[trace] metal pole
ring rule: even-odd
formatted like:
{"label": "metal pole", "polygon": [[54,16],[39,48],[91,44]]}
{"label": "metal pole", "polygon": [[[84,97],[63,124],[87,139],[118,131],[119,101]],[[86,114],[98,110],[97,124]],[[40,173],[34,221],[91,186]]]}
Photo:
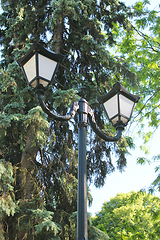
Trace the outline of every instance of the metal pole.
{"label": "metal pole", "polygon": [[80,99],[79,102],[79,118],[78,127],[79,127],[78,134],[79,139],[78,154],[78,187],[77,206],[77,240],[86,240],[88,239],[87,228],[87,173],[86,154],[86,137],[87,117],[87,111],[88,105],[85,99]]}

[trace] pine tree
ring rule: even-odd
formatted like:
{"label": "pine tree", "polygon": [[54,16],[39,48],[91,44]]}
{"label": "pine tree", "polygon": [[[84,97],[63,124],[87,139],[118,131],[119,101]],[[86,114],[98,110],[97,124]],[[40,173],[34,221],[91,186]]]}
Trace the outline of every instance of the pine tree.
{"label": "pine tree", "polygon": [[[26,84],[20,69],[16,63],[17,59],[25,54],[34,40],[45,42],[47,47],[56,52],[66,55],[66,59],[61,65],[55,78],[54,86],[51,86],[45,94],[45,101],[49,108],[62,115],[66,114],[69,105],[81,97],[85,98],[94,110],[97,124],[110,134],[111,126],[102,119],[103,112],[96,100],[96,98],[110,90],[113,84],[118,80],[116,76],[120,73],[123,81],[127,81],[132,75],[132,82],[136,84],[134,75],[120,62],[109,53],[106,47],[115,45],[112,32],[113,24],[117,23],[124,27],[126,23],[126,13],[127,9],[123,3],[114,0],[106,1],[93,1],[89,0],[75,1],[64,0],[44,1],[27,1],[11,0],[2,2],[3,12],[0,16],[1,29],[0,36],[0,43],[2,47],[2,53],[0,83],[1,87],[0,104],[1,109],[0,122],[0,138],[1,142],[0,157],[5,164],[11,163],[14,171],[14,189],[15,199],[13,199],[16,213],[6,214],[3,217],[5,223],[3,236],[7,239],[73,239],[74,234],[71,228],[70,216],[76,211],[77,191],[77,143],[78,133],[76,116],[74,121],[64,122],[51,121],[38,106],[36,96]],[[88,127],[87,154],[88,183],[93,181],[97,187],[103,186],[107,174],[111,173],[115,168],[112,162],[112,153],[116,153],[118,169],[122,171],[126,164],[127,147],[133,145],[130,138],[122,139],[116,144],[105,142],[98,137]]]}

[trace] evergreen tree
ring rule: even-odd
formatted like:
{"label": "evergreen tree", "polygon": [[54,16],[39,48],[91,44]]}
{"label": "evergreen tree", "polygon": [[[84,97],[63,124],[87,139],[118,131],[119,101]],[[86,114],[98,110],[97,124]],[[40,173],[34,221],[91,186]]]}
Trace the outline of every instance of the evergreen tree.
{"label": "evergreen tree", "polygon": [[[78,133],[76,116],[74,121],[64,122],[50,121],[39,107],[35,95],[26,84],[20,69],[16,63],[17,59],[25,54],[34,40],[45,42],[47,47],[56,52],[66,55],[66,59],[59,68],[54,84],[45,94],[45,100],[48,107],[60,114],[65,115],[70,104],[81,97],[85,98],[94,110],[97,124],[110,134],[111,126],[104,121],[102,110],[95,99],[110,90],[113,84],[121,77],[123,82],[131,85],[136,84],[135,74],[128,70],[128,66],[112,56],[106,47],[115,45],[114,35],[112,31],[115,24],[125,27],[127,23],[126,19],[129,9],[121,2],[114,0],[90,1],[92,0],[71,1],[67,0],[39,1],[32,0],[28,1],[11,0],[2,2],[3,12],[0,16],[1,29],[0,36],[0,43],[2,47],[2,53],[0,83],[0,107],[1,111],[0,120],[0,138],[1,142],[0,155],[3,166],[10,163],[14,171],[14,189],[9,189],[16,197],[9,200],[13,203],[13,210],[2,215],[0,227],[4,229],[3,236],[7,239],[74,239],[74,233],[71,227],[70,215],[76,211],[77,191],[77,143]],[[127,147],[133,147],[132,138],[121,138],[118,143],[109,143],[102,140],[88,128],[87,151],[87,157],[88,183],[93,182],[98,187],[103,186],[106,176],[114,170],[116,166],[113,165],[111,155],[115,153],[117,160],[117,168],[122,171],[126,164]],[[1,196],[5,202],[5,196]]]}

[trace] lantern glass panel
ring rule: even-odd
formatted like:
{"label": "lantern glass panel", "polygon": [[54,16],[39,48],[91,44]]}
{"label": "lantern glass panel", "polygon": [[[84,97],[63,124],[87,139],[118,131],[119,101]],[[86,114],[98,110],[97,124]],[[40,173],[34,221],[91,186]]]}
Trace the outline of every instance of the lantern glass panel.
{"label": "lantern glass panel", "polygon": [[124,115],[125,116],[129,119],[130,118],[132,113],[133,107],[135,103],[124,96],[120,94],[119,96],[120,104],[120,115]]}
{"label": "lantern glass panel", "polygon": [[37,80],[34,80],[31,84],[32,87],[35,88],[36,88],[37,84]]}
{"label": "lantern glass panel", "polygon": [[29,83],[30,83],[32,79],[36,77],[36,60],[35,55],[33,55],[30,60],[25,63],[23,67],[27,77]]}
{"label": "lantern glass panel", "polygon": [[[48,58],[40,54],[38,54],[39,70],[39,76],[47,80],[51,81],[53,75],[55,71],[57,65],[57,61],[56,63],[55,61]],[[43,83],[42,83],[45,88],[44,84],[47,85],[49,84],[43,81]]]}
{"label": "lantern glass panel", "polygon": [[41,79],[39,79],[39,84],[43,85],[43,87],[47,87],[49,83],[50,82],[45,81]]}
{"label": "lantern glass panel", "polygon": [[126,124],[129,120],[129,119],[122,116],[120,118],[123,123]]}
{"label": "lantern glass panel", "polygon": [[111,120],[112,124],[115,125],[117,125],[115,124],[119,121],[119,117],[117,116]]}
{"label": "lantern glass panel", "polygon": [[115,96],[114,96],[110,99],[104,103],[104,106],[108,115],[109,119],[110,119],[116,115],[118,114],[118,99],[116,94]]}

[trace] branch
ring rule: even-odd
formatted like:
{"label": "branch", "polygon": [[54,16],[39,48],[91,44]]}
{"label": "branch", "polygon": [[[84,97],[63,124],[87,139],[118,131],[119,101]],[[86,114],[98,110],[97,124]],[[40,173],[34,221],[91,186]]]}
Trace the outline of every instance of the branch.
{"label": "branch", "polygon": [[160,91],[159,87],[147,100],[143,106],[138,113],[134,118],[134,119],[138,117],[145,107],[150,100],[151,99],[155,96],[154,95]]}

